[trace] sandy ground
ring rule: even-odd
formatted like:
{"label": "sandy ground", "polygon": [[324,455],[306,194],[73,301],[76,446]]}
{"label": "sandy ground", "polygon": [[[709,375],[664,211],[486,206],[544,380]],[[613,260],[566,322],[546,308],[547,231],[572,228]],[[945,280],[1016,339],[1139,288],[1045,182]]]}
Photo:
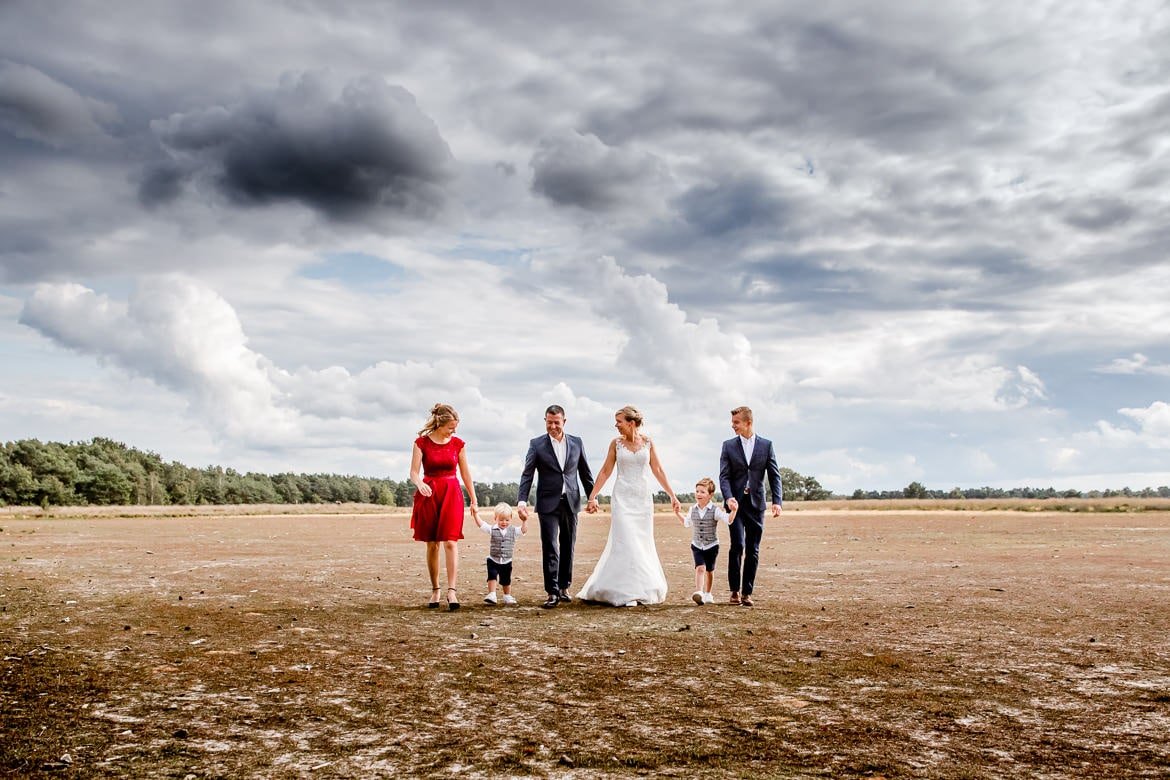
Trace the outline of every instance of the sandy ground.
{"label": "sandy ground", "polygon": [[[1106,514],[932,511],[798,511],[768,523],[755,608],[728,606],[723,553],[716,576],[717,605],[695,607],[687,532],[670,515],[658,517],[657,541],[672,592],[666,605],[622,609],[578,604],[542,611],[537,529],[522,541],[516,559],[518,608],[482,604],[484,538],[470,527],[461,551],[461,611],[430,610],[421,546],[411,541],[405,514],[329,507],[328,513],[119,516],[119,512],[0,516],[0,772],[10,776],[133,777],[609,776],[1034,778],[1039,777],[1170,777],[1170,511]],[[604,543],[609,518],[584,516],[578,548],[577,585],[583,583]]]}

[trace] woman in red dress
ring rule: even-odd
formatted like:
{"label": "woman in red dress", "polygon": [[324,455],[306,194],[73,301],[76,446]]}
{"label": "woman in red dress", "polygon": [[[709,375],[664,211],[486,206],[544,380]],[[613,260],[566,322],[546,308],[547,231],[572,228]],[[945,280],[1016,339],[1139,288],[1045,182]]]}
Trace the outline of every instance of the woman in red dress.
{"label": "woman in red dress", "polygon": [[439,607],[439,553],[441,545],[444,552],[448,585],[447,593],[448,607],[452,612],[460,607],[457,595],[458,540],[463,538],[464,496],[455,472],[457,468],[469,495],[472,518],[478,518],[477,502],[463,441],[454,435],[459,421],[458,413],[448,404],[436,404],[430,411],[430,417],[413,446],[410,479],[416,488],[411,523],[414,539],[426,542],[426,560],[432,591],[429,608]]}

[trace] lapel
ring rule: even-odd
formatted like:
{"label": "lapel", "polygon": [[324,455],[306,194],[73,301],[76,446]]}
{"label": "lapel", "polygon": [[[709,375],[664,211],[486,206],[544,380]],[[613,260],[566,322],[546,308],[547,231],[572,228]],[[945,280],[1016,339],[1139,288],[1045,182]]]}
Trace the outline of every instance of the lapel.
{"label": "lapel", "polygon": [[[558,461],[554,447],[552,442],[551,435],[545,434],[545,441],[547,456],[552,467],[559,471],[564,472]],[[566,462],[568,462],[568,439],[566,434]]]}
{"label": "lapel", "polygon": [[[738,435],[728,441],[728,446],[732,451],[734,458],[745,467],[749,465],[744,454],[742,441]],[[755,454],[755,450],[753,450],[753,459]]]}

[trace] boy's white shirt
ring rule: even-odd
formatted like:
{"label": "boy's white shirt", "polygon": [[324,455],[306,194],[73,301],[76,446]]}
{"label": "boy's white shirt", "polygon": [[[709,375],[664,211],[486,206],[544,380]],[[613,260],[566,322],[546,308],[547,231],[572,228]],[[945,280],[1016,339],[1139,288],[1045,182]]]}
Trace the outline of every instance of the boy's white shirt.
{"label": "boy's white shirt", "polygon": [[[505,533],[514,528],[514,533],[517,539],[527,532],[520,526],[510,524],[510,525],[499,530]],[[500,527],[496,524],[486,524],[478,526],[480,530],[490,535],[491,532]]]}

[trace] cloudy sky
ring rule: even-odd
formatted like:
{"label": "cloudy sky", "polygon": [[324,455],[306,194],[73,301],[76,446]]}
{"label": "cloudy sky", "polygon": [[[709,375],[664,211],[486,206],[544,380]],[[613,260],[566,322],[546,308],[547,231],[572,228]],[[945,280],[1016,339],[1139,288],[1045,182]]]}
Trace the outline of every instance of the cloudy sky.
{"label": "cloudy sky", "polygon": [[253,0],[70,2],[6,0],[0,13],[0,440],[113,438],[192,465],[406,477],[411,439],[435,400],[458,407],[477,481],[515,481],[546,404],[560,402],[598,465],[618,406],[639,405],[678,490],[715,471],[732,406],[748,403],[785,464],[835,490],[1032,485],[1082,489],[1170,484],[1170,8],[1162,0],[1042,2],[538,2],[398,3]]}

